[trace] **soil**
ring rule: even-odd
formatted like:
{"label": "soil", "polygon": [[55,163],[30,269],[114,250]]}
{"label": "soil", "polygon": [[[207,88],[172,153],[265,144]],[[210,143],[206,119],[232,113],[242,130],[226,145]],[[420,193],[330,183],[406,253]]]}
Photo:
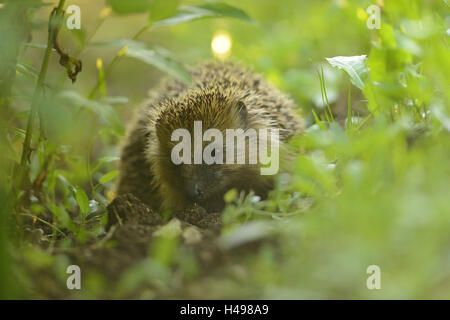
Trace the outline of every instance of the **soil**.
{"label": "soil", "polygon": [[[181,212],[176,212],[168,219],[163,219],[161,215],[153,211],[132,194],[120,195],[112,201],[107,208],[109,218],[106,227],[106,234],[95,241],[88,244],[73,246],[67,249],[54,249],[54,256],[62,255],[69,258],[71,264],[79,265],[82,271],[96,272],[101,275],[103,289],[96,293],[95,298],[199,298],[207,298],[202,284],[215,274],[220,274],[226,269],[232,267],[244,251],[253,252],[258,245],[257,241],[233,248],[224,248],[219,242],[222,225],[221,213],[209,213],[198,205]],[[162,286],[158,283],[158,279],[154,282],[147,279],[137,289],[120,291],[120,280],[134,268],[143,263],[148,263],[149,251],[161,236],[177,238],[178,252],[187,252],[195,257],[198,268],[195,281],[188,283],[184,268],[177,263],[181,261],[170,263],[171,276],[180,277],[180,281],[172,281],[172,287]],[[61,280],[57,281],[53,271],[43,272],[41,269],[35,278],[33,292],[40,298],[49,299],[87,298],[81,294],[68,289]]]}

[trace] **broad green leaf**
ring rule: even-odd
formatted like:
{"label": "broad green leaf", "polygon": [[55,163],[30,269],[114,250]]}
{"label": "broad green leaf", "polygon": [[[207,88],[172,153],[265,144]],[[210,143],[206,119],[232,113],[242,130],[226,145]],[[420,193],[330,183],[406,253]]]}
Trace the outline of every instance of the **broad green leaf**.
{"label": "broad green leaf", "polygon": [[163,26],[174,25],[186,22],[205,18],[228,17],[234,18],[245,21],[250,22],[254,22],[251,18],[246,12],[241,9],[234,7],[224,3],[218,2],[213,2],[199,5],[191,6],[180,6],[177,13],[173,16],[163,20],[154,23],[154,26]]}
{"label": "broad green leaf", "polygon": [[178,5],[179,0],[112,0],[108,0],[108,3],[111,7],[113,11],[119,14],[124,14],[141,13],[150,12],[149,21],[152,22],[158,21],[170,17],[176,13]]}
{"label": "broad green leaf", "polygon": [[444,103],[443,102],[438,100],[439,101],[434,102],[430,109],[431,109],[431,113],[438,122],[442,124],[443,128],[445,128],[449,133],[450,131],[450,116],[445,113]]}
{"label": "broad green leaf", "polygon": [[228,249],[238,247],[238,246],[252,242],[268,236],[272,231],[269,223],[265,221],[253,221],[251,222],[245,223],[228,232],[223,234],[219,239],[219,244],[223,247]]}
{"label": "broad green leaf", "polygon": [[150,22],[154,22],[162,20],[172,16],[176,13],[179,1],[177,0],[152,0],[150,4],[149,10],[150,12],[149,20]]}
{"label": "broad green leaf", "polygon": [[386,63],[387,61],[387,56],[388,52],[387,50],[379,49],[375,47],[371,49],[369,56],[367,60],[367,66],[370,70],[371,81],[375,82],[382,81],[386,78],[388,70]]}
{"label": "broad green leaf", "polygon": [[57,206],[56,204],[52,204],[51,206],[51,210],[57,221],[63,228],[66,228],[70,230],[70,231],[74,231],[75,230],[73,221],[72,220],[70,216],[66,210],[63,206]]}
{"label": "broad green leaf", "polygon": [[379,32],[383,47],[386,48],[393,49],[397,48],[397,40],[396,42],[395,32],[392,26],[386,23],[385,23]]}
{"label": "broad green leaf", "polygon": [[93,173],[98,171],[99,169],[103,164],[112,162],[120,160],[120,157],[116,156],[106,156],[101,158],[96,161],[94,166],[93,167],[91,172]]}
{"label": "broad green leaf", "polygon": [[428,15],[423,18],[419,20],[403,20],[401,25],[407,36],[416,39],[425,39],[434,35],[440,30],[435,18],[431,15]]}
{"label": "broad green leaf", "polygon": [[27,6],[25,7],[34,8],[38,8],[51,5],[47,2],[43,2],[42,0],[4,0],[0,2],[3,3],[12,3],[16,5]]}
{"label": "broad green leaf", "polygon": [[83,217],[86,217],[87,213],[88,215],[89,207],[89,199],[84,190],[78,187],[73,188],[74,197],[81,211]]}
{"label": "broad green leaf", "polygon": [[108,104],[95,101],[87,99],[83,97],[78,93],[74,91],[63,91],[57,96],[60,98],[65,100],[73,105],[86,108],[90,110],[96,114],[112,128],[117,135],[125,135],[125,130],[123,124],[118,115],[113,107]]}
{"label": "broad green leaf", "polygon": [[102,176],[99,181],[100,184],[103,184],[112,180],[116,178],[119,173],[118,169],[113,171],[111,171]]}
{"label": "broad green leaf", "polygon": [[137,59],[153,66],[168,74],[177,78],[186,83],[191,82],[191,77],[189,71],[179,62],[174,59],[169,51],[160,47],[149,48],[145,43],[132,40],[123,39],[100,43],[97,44],[113,46],[119,48],[128,48],[124,52],[125,56],[131,57]]}
{"label": "broad green leaf", "polygon": [[153,1],[149,0],[108,0],[108,4],[115,13],[122,14],[141,13],[146,12],[149,10],[151,2]]}
{"label": "broad green leaf", "polygon": [[366,65],[366,61],[367,55],[362,55],[360,56],[339,56],[331,58],[326,58],[327,61],[334,67],[344,70],[350,77],[351,82],[361,90],[364,88],[364,81],[368,73],[368,69]]}

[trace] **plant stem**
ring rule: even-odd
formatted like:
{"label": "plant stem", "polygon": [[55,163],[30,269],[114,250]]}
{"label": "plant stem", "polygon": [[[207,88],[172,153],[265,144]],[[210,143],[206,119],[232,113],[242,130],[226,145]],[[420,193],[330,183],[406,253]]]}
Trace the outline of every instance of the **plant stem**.
{"label": "plant stem", "polygon": [[62,13],[65,0],[59,0],[59,3],[54,14],[51,14],[49,21],[49,26],[47,46],[39,75],[35,88],[27,124],[26,135],[23,143],[23,147],[21,157],[21,161],[19,169],[19,187],[23,186],[25,172],[29,157],[31,153],[31,140],[33,133],[37,114],[39,114],[39,109],[41,101],[41,94],[44,87],[44,83],[48,68],[49,62],[53,47],[53,41],[57,26],[54,19],[58,19]]}
{"label": "plant stem", "polygon": [[[113,59],[108,65],[105,70],[105,73],[104,78],[106,79],[107,75],[109,74],[113,67],[119,60],[122,56],[116,55]],[[150,23],[140,29],[132,38],[132,40],[136,40],[146,31],[150,28],[151,28],[152,24]],[[89,94],[89,99],[94,99],[100,86],[100,79],[98,79],[96,84]]]}
{"label": "plant stem", "polygon": [[153,25],[150,23],[149,23],[142,28],[133,36],[132,40],[136,40],[137,39]]}

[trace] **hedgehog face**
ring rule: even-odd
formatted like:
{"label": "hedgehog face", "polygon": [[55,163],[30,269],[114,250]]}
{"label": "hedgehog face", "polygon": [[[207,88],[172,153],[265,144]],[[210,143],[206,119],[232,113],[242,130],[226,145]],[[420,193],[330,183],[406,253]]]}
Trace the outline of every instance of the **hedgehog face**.
{"label": "hedgehog face", "polygon": [[[221,145],[214,149],[211,154],[214,158],[218,152],[223,158],[223,163],[208,163],[195,161],[194,148],[198,134],[195,124],[201,122],[200,136],[202,151],[209,145],[216,142],[214,138],[208,141],[203,141],[204,133],[209,129],[216,129],[224,134],[227,129],[245,129],[250,123],[247,114],[247,108],[241,100],[229,100],[216,92],[212,94],[202,92],[197,99],[192,97],[170,105],[163,109],[156,122],[155,126],[159,144],[157,161],[159,162],[160,181],[166,182],[165,190],[172,190],[182,197],[189,203],[196,203],[209,211],[220,210],[223,206],[223,194],[233,187],[241,189],[242,181],[242,175],[237,174],[244,165],[234,164],[225,164],[225,153],[226,147],[224,138]],[[174,163],[172,155],[175,146],[180,143],[180,140],[173,141],[173,132],[178,129],[185,130],[190,147],[188,151],[187,160]],[[184,157],[185,150],[180,152]]]}
{"label": "hedgehog face", "polygon": [[257,191],[258,187],[265,185],[265,181],[261,181],[261,177],[257,169],[253,170],[250,166],[242,165],[218,165],[214,164],[210,165],[194,165],[180,165],[177,169],[179,173],[179,183],[176,187],[181,195],[182,193],[187,203],[199,205],[204,208],[209,212],[219,211],[223,209],[224,205],[224,196],[227,191],[233,188],[240,190],[248,191],[252,190]]}
{"label": "hedgehog face", "polygon": [[223,194],[225,192],[230,181],[226,175],[225,176],[220,165],[194,165],[180,165],[180,176],[181,184],[180,186],[185,197],[189,202],[196,203],[203,206],[207,206],[207,204],[222,200]]}

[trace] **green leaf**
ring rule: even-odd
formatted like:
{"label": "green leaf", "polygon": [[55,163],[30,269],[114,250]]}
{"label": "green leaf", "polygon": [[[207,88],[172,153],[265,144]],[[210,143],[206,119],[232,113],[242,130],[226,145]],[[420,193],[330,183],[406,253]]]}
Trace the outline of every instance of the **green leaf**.
{"label": "green leaf", "polygon": [[100,184],[103,184],[112,180],[116,178],[119,173],[118,169],[113,171],[111,171],[102,176],[99,181]]}
{"label": "green leaf", "polygon": [[439,27],[437,21],[436,23],[436,18],[431,15],[428,15],[419,20],[402,20],[402,27],[404,27],[405,32],[408,37],[415,39],[425,39],[430,37],[439,32]]}
{"label": "green leaf", "polygon": [[101,99],[101,102],[108,104],[114,105],[115,104],[125,104],[129,102],[129,100],[127,97],[119,96],[106,96]]}
{"label": "green leaf", "polygon": [[17,63],[16,67],[16,71],[22,74],[31,78],[38,78],[39,74],[39,71],[31,65],[29,65],[25,63]]}
{"label": "green leaf", "polygon": [[52,204],[51,206],[51,210],[54,216],[55,216],[58,223],[61,227],[68,229],[73,232],[75,228],[74,224],[70,216],[63,206],[57,206],[56,204]]}
{"label": "green leaf", "polygon": [[[47,44],[38,44],[40,43],[26,42],[28,43],[24,43],[25,48],[26,47],[45,50],[47,49]],[[56,49],[52,48],[54,49],[51,50],[56,52]]]}
{"label": "green leaf", "polygon": [[379,31],[382,44],[384,48],[394,49],[397,48],[397,43],[394,30],[392,26],[386,23],[385,23],[381,29]]}
{"label": "green leaf", "polygon": [[7,4],[10,3],[14,3],[12,4],[17,5],[25,6],[31,8],[38,8],[51,5],[49,4],[51,3],[46,3],[41,0],[4,0],[0,2]]}
{"label": "green leaf", "polygon": [[92,173],[97,172],[100,168],[100,167],[106,163],[108,163],[120,160],[120,157],[116,156],[107,156],[97,159],[91,171]]}
{"label": "green leaf", "polygon": [[96,114],[111,127],[116,134],[121,136],[125,134],[125,130],[123,124],[114,108],[111,105],[87,99],[82,96],[78,93],[74,91],[63,91],[57,96],[64,100],[73,105],[89,109]]}
{"label": "green leaf", "polygon": [[350,77],[351,82],[357,87],[362,90],[364,87],[364,81],[368,73],[368,69],[366,65],[366,61],[367,55],[362,55],[360,56],[339,56],[331,58],[325,58],[332,66],[345,71]]}
{"label": "green leaf", "polygon": [[255,241],[259,240],[268,236],[272,232],[270,223],[263,221],[253,221],[251,222],[245,223],[228,232],[224,233],[219,239],[219,244],[223,247],[229,249],[233,248]]}
{"label": "green leaf", "polygon": [[176,13],[178,5],[179,0],[152,0],[150,4],[149,10],[150,12],[149,20],[150,22],[154,22],[162,20],[172,16]]}
{"label": "green leaf", "polygon": [[238,192],[235,188],[231,189],[224,195],[224,199],[226,203],[230,203],[237,199],[238,195]]}
{"label": "green leaf", "polygon": [[87,213],[88,215],[89,207],[89,199],[84,190],[78,187],[73,188],[74,197],[81,211],[83,217],[86,217]]}
{"label": "green leaf", "polygon": [[229,17],[253,23],[254,21],[246,12],[241,9],[234,7],[224,3],[218,2],[209,3],[193,6],[180,6],[177,13],[173,16],[163,20],[154,23],[154,26],[163,26],[174,25],[190,21],[206,18]]}
{"label": "green leaf", "polygon": [[108,2],[107,2],[114,12],[118,13],[119,14],[123,14],[140,13],[147,12],[150,8],[151,2],[153,1],[149,0],[108,0]]}
{"label": "green leaf", "polygon": [[152,22],[158,21],[170,17],[176,13],[178,5],[178,0],[114,0],[108,0],[108,3],[111,7],[113,11],[119,14],[123,14],[142,13],[149,12],[150,14],[149,21]]}
{"label": "green leaf", "polygon": [[160,47],[149,48],[147,44],[137,41],[124,39],[99,43],[96,44],[113,46],[119,48],[127,47],[125,54],[126,56],[134,58],[153,66],[164,72],[177,78],[186,83],[191,82],[191,77],[189,72],[180,62],[176,61],[168,50]]}

